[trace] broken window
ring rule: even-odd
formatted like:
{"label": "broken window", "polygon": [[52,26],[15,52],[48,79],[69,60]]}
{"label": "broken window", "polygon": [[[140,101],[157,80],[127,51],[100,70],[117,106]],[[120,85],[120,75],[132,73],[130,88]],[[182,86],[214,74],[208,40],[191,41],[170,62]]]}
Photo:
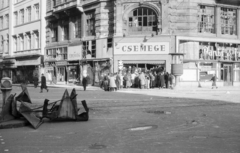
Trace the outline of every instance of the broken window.
{"label": "broken window", "polygon": [[198,32],[201,33],[215,33],[215,8],[210,6],[199,5],[201,6],[199,6],[198,19]]}

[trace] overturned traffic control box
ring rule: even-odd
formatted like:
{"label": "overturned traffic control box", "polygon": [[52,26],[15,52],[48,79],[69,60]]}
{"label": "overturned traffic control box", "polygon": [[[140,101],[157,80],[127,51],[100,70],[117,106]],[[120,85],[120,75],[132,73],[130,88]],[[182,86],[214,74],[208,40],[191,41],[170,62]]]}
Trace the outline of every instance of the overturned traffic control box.
{"label": "overturned traffic control box", "polygon": [[[76,91],[74,88],[72,91],[70,97],[68,92],[66,89],[61,99],[54,102],[49,103],[49,99],[45,99],[44,104],[44,105],[36,108],[32,108],[32,102],[26,87],[21,86],[23,91],[22,91],[16,98],[15,95],[10,95],[6,101],[6,103],[2,110],[0,118],[0,127],[1,129],[1,124],[4,124],[4,122],[19,119],[25,119],[29,123],[36,129],[41,126],[44,122],[45,117],[51,121],[88,121],[89,119],[89,109],[85,100],[81,101],[82,104],[85,111],[84,113],[78,114],[77,101],[77,96]],[[17,109],[17,103],[20,102],[20,106],[18,111]]]}

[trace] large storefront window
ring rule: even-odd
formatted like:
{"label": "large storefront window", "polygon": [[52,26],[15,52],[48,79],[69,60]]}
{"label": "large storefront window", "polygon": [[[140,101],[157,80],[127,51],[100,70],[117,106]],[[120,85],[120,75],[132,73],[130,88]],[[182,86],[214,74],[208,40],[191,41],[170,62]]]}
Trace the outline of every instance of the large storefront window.
{"label": "large storefront window", "polygon": [[198,32],[201,33],[215,33],[215,11],[214,7],[207,6],[201,5],[199,6],[198,19]]}
{"label": "large storefront window", "polygon": [[240,82],[240,63],[236,63],[238,64],[235,64],[234,70],[235,78],[234,76],[234,81],[239,82]]}
{"label": "large storefront window", "polygon": [[222,34],[231,35],[236,35],[237,29],[237,11],[236,9],[228,8],[221,8],[221,28]]}
{"label": "large storefront window", "polygon": [[141,7],[136,9],[131,12],[130,13],[128,19],[128,24],[129,32],[137,32],[144,31],[142,32],[151,31],[157,31],[158,27],[157,29],[158,22],[156,13],[151,9],[149,8]]}

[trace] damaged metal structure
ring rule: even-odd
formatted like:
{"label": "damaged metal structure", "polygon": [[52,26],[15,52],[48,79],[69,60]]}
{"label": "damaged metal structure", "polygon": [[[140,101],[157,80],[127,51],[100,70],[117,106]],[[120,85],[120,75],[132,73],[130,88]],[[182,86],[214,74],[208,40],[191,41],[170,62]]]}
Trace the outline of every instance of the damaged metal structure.
{"label": "damaged metal structure", "polygon": [[[44,119],[48,119],[51,121],[88,121],[89,117],[88,113],[89,109],[85,100],[81,101],[83,107],[85,111],[82,113],[78,114],[79,110],[80,110],[77,106],[77,96],[75,88],[72,91],[70,95],[69,94],[67,90],[66,89],[61,99],[54,102],[51,102],[47,99],[44,100],[44,102],[43,106],[35,108],[32,107],[32,102],[30,97],[26,86],[22,85],[21,84],[22,90],[22,91],[19,95],[15,97],[16,93],[15,95],[11,94],[8,96],[2,108],[2,111],[0,115],[0,123],[3,122],[16,119],[23,118],[25,118],[36,130],[44,121]],[[20,104],[19,108],[17,108],[17,103],[19,102]]]}

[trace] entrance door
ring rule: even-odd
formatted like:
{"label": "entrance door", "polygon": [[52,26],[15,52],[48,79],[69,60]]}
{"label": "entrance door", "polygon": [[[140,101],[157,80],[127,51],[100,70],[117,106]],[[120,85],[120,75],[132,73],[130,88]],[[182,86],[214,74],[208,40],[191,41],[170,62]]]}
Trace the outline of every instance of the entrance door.
{"label": "entrance door", "polygon": [[232,64],[223,64],[223,76],[224,86],[232,86],[233,84],[233,69]]}
{"label": "entrance door", "polygon": [[58,82],[64,82],[65,80],[65,67],[58,67],[58,75],[57,79],[58,77]]}

